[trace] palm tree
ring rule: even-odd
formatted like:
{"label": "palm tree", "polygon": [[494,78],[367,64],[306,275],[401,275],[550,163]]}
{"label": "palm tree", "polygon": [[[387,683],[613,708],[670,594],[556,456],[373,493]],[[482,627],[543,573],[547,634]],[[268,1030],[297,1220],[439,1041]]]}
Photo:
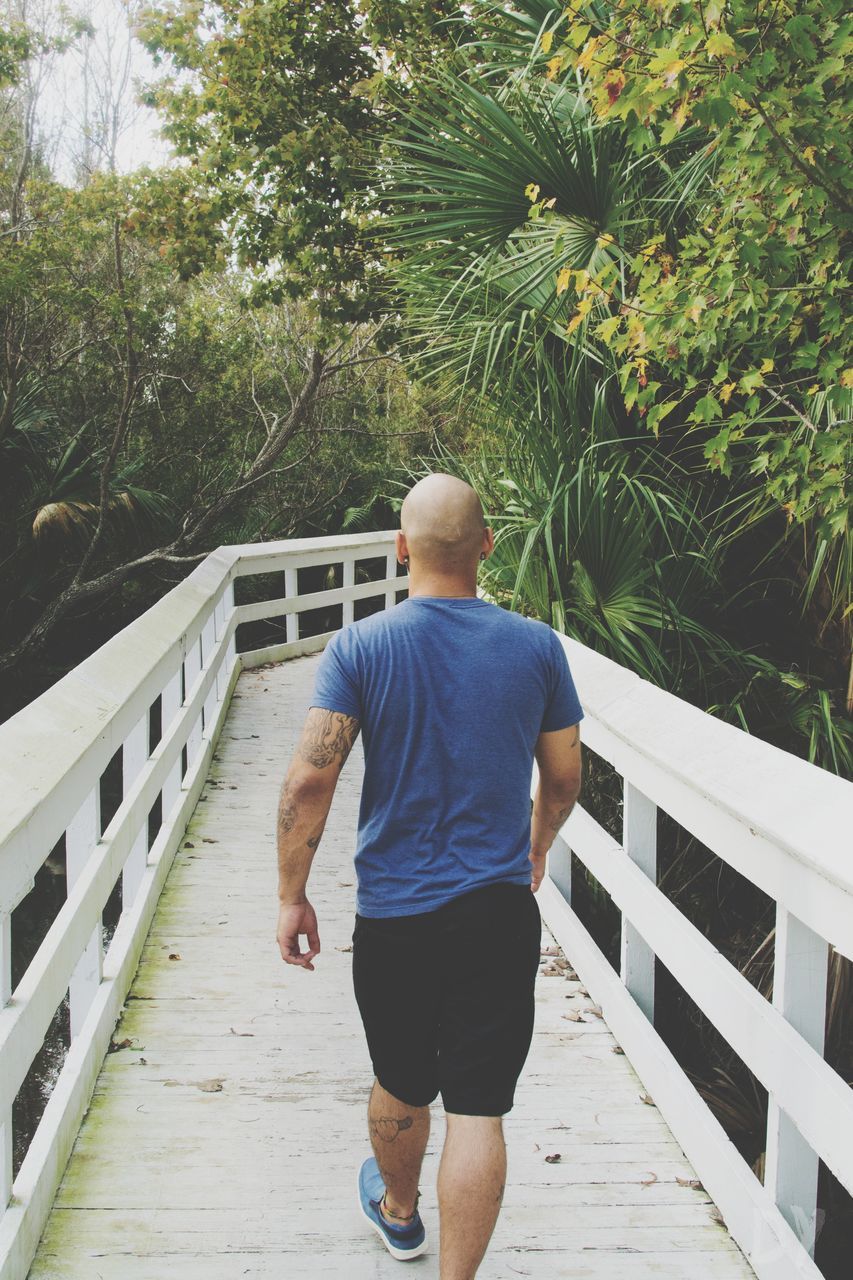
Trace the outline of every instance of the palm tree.
{"label": "palm tree", "polygon": [[[547,78],[547,33],[564,11],[550,0],[520,0],[512,6],[479,5],[481,37],[420,84],[400,110],[401,125],[373,177],[382,197],[376,239],[395,256],[392,273],[407,329],[404,350],[413,369],[449,407],[465,399],[501,444],[478,458],[445,463],[464,470],[502,517],[492,583],[514,607],[526,607],[667,688],[840,772],[853,764],[849,722],[832,712],[826,691],[811,684],[783,652],[775,663],[753,614],[781,572],[773,505],[747,467],[726,478],[709,474],[699,441],[684,428],[685,405],[668,420],[660,413],[652,434],[641,421],[657,390],[638,337],[633,391],[620,386],[608,345],[608,328],[631,303],[625,287],[628,266],[653,233],[664,242],[688,229],[715,162],[701,129],[683,130],[669,146],[638,156],[629,148],[622,124],[596,121],[578,83]],[[803,591],[813,594],[829,552],[817,550]],[[832,608],[843,598],[840,580]]]}

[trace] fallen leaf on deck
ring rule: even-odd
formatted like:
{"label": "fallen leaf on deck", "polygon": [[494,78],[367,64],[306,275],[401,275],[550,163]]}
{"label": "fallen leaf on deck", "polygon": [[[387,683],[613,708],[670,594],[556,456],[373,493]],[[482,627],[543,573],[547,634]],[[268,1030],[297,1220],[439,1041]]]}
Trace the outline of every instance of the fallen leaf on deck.
{"label": "fallen leaf on deck", "polygon": [[196,1086],[199,1090],[207,1092],[215,1092],[222,1091],[223,1087],[223,1078],[213,1078],[207,1080],[196,1082]]}
{"label": "fallen leaf on deck", "polygon": [[583,986],[578,987],[578,994],[585,996],[589,996],[589,991]]}
{"label": "fallen leaf on deck", "polygon": [[598,1018],[603,1018],[603,1012],[600,1006],[596,1005],[592,1005],[584,1008],[584,1013],[589,1013]]}
{"label": "fallen leaf on deck", "polygon": [[183,847],[186,848],[195,848],[195,845],[191,842],[186,842]]}
{"label": "fallen leaf on deck", "polygon": [[108,1047],[108,1052],[115,1052],[127,1048],[132,1047],[132,1039],[127,1038],[119,1042],[111,1041]]}
{"label": "fallen leaf on deck", "polygon": [[648,1093],[644,1093],[639,1095],[640,1100],[646,1105],[655,1106],[654,1101]]}
{"label": "fallen leaf on deck", "polygon": [[562,976],[562,971],[552,964],[548,964],[546,967],[540,970],[543,976]]}
{"label": "fallen leaf on deck", "polygon": [[179,960],[182,958],[180,954],[175,952],[171,952],[173,953],[169,953],[168,960]]}
{"label": "fallen leaf on deck", "polygon": [[676,1176],[676,1181],[678,1185],[695,1189],[703,1189],[702,1184],[699,1179]]}
{"label": "fallen leaf on deck", "polygon": [[578,1022],[583,1020],[579,1011],[573,1009],[562,1015],[562,1018],[575,1022]]}
{"label": "fallen leaf on deck", "polygon": [[348,945],[344,946],[340,946],[335,948],[337,950],[341,952],[352,952],[353,948],[352,945]]}
{"label": "fallen leaf on deck", "polygon": [[709,1216],[714,1222],[724,1227],[726,1226],[725,1220],[718,1209],[715,1207],[711,1209]]}
{"label": "fallen leaf on deck", "polygon": [[229,1028],[231,1033],[237,1036],[254,1036],[255,1033],[247,1032],[237,1032],[233,1026]]}
{"label": "fallen leaf on deck", "polygon": [[615,1045],[611,1047],[611,1052],[615,1054],[624,1055],[624,1050],[620,1045]]}
{"label": "fallen leaf on deck", "polygon": [[547,946],[540,949],[540,956],[555,956],[559,955],[559,948],[555,946]]}
{"label": "fallen leaf on deck", "polygon": [[214,844],[219,843],[218,839],[207,837],[202,837],[203,843]]}
{"label": "fallen leaf on deck", "polygon": [[560,1153],[554,1153],[545,1156],[545,1162],[552,1164],[560,1162],[562,1157]]}
{"label": "fallen leaf on deck", "polygon": [[644,1187],[649,1186],[657,1182],[658,1178],[656,1174],[650,1171],[649,1170],[650,1175],[648,1179],[642,1180],[641,1179],[641,1183]]}

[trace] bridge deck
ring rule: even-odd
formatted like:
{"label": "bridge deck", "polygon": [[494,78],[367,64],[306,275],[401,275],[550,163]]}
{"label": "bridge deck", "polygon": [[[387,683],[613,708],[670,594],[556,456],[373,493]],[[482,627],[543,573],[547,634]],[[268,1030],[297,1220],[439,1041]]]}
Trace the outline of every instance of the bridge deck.
{"label": "bridge deck", "polygon": [[[368,1151],[364,1112],[371,1072],[351,988],[349,952],[355,895],[351,860],[360,776],[358,747],[345,770],[311,882],[324,948],[314,975],[283,966],[275,944],[275,861],[272,831],[279,783],[309,696],[315,657],[242,674],[208,782],[170,874],[114,1042],[121,1047],[108,1055],[30,1274],[30,1280],[214,1280],[302,1276],[376,1280],[398,1274],[397,1265],[358,1215],[355,1194],[356,1167]],[[574,980],[542,975],[534,1044],[506,1130],[510,1165],[504,1208],[480,1276],[485,1280],[511,1277],[748,1280],[751,1270],[702,1189],[686,1185],[695,1176],[655,1107],[642,1101],[643,1087],[604,1023],[592,1014],[577,1022],[564,1015],[591,1005]],[[438,1276],[435,1176],[444,1118],[438,1105],[424,1171],[422,1208],[433,1248],[412,1266],[423,1279]]]}

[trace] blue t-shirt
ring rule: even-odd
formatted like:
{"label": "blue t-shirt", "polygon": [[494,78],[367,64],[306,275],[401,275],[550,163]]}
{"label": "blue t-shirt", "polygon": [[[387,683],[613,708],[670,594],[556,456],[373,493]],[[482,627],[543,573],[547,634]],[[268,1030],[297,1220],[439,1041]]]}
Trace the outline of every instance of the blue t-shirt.
{"label": "blue t-shirt", "polygon": [[359,718],[365,763],[356,855],[358,914],[375,917],[401,916],[430,911],[460,895],[490,882],[530,883],[530,791],[535,745],[540,732],[560,730],[584,718],[564,650],[552,628],[475,597],[416,597],[343,628],[331,638],[321,659],[311,705]]}

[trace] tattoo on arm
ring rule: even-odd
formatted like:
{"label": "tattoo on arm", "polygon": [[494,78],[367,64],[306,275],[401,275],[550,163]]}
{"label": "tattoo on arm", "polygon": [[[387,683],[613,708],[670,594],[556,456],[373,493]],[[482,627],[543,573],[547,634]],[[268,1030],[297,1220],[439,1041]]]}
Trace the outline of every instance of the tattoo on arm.
{"label": "tattoo on arm", "polygon": [[359,732],[360,724],[357,718],[333,711],[312,707],[309,712],[297,750],[299,758],[319,768],[324,768],[335,763],[342,768]]}
{"label": "tattoo on arm", "polygon": [[566,821],[574,805],[561,807],[548,825],[553,831],[558,832]]}
{"label": "tattoo on arm", "polygon": [[[278,830],[280,838],[289,835],[294,829],[299,819],[299,812],[291,790],[290,785],[286,779],[282,787],[278,812]],[[309,848],[316,849],[320,842],[323,831],[322,827],[316,834],[307,838],[306,843]]]}

